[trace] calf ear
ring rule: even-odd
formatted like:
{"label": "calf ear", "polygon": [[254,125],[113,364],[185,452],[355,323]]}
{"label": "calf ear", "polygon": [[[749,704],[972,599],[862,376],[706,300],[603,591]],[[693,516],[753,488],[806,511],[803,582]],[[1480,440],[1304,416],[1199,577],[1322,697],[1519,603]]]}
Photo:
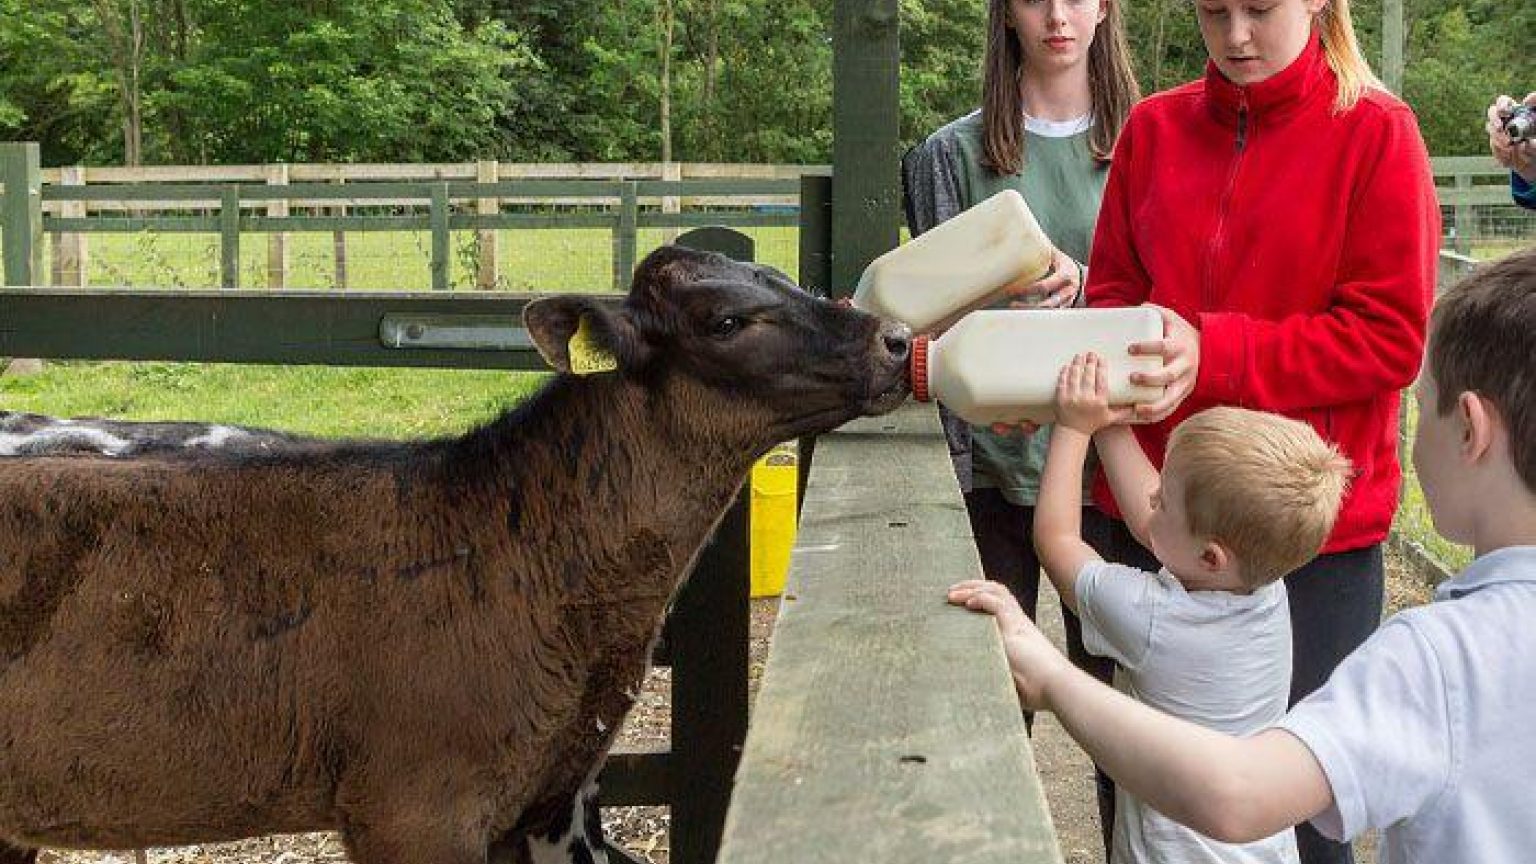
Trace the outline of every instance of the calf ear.
{"label": "calf ear", "polygon": [[523,323],[541,356],[556,370],[569,374],[589,374],[630,368],[639,352],[634,328],[623,315],[587,298],[556,296],[537,299],[524,306]]}

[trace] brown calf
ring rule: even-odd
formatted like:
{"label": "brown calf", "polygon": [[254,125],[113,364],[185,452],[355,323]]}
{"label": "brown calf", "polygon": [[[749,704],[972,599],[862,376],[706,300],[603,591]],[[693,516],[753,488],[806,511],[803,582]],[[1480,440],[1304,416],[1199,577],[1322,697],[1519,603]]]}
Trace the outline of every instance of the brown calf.
{"label": "brown calf", "polygon": [[773,270],[669,246],[644,260],[621,312],[575,298],[547,298],[528,305],[524,323],[551,365],[569,372],[578,330],[617,362],[617,372],[559,376],[523,406],[459,438],[407,443],[346,442],[116,459],[86,456],[0,459],[0,863],[33,861],[36,847],[123,848],[203,842],[267,833],[338,829],[359,864],[482,864],[492,847],[519,862],[601,855],[571,843],[578,791],[594,776],[638,687],[664,606],[757,457],[775,443],[893,408],[905,395],[906,329],[807,296]]}

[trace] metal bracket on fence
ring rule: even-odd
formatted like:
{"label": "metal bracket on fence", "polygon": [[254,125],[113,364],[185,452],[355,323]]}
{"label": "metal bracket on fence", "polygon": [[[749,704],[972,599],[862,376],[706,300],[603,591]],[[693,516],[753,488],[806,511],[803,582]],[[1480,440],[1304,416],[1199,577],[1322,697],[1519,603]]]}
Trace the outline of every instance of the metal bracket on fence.
{"label": "metal bracket on fence", "polygon": [[452,349],[497,351],[530,350],[534,347],[526,329],[516,324],[514,319],[502,316],[441,314],[437,315],[385,315],[380,319],[379,338],[384,347],[400,349]]}

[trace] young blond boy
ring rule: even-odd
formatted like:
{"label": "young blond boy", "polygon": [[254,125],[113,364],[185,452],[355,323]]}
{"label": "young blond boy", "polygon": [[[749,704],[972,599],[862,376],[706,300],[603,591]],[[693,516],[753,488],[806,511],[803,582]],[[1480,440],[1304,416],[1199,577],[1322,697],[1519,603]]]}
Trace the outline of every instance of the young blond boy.
{"label": "young blond boy", "polygon": [[[1116,687],[1138,701],[1214,730],[1243,735],[1268,727],[1285,714],[1291,679],[1291,630],[1283,576],[1314,557],[1333,526],[1347,482],[1348,462],[1305,424],[1275,415],[1232,408],[1213,409],[1191,416],[1172,433],[1161,478],[1126,427],[1112,425],[1123,413],[1108,408],[1106,365],[1092,354],[1079,356],[1060,373],[1056,397],[1058,423],[1049,450],[1035,515],[1034,536],[1042,564],[1065,605],[1080,616],[1087,650],[1117,661]],[[1117,794],[1111,861],[1117,864],[1152,862],[1297,862],[1295,835],[1289,830],[1242,845],[1218,842],[1174,822],[1120,789]],[[1157,574],[1106,562],[1080,537],[1082,471],[1091,441],[1096,441],[1101,460],[1131,532],[1164,566]]]}
{"label": "young blond boy", "polygon": [[1436,591],[1436,602],[1395,616],[1340,665],[1328,682],[1271,728],[1245,738],[1212,731],[1139,704],[1077,672],[1001,594],[969,583],[952,588],[950,601],[997,615],[1020,696],[1029,707],[1054,711],[1068,730],[1119,783],[1151,807],[1210,836],[1242,842],[1309,819],[1326,836],[1347,841],[1369,828],[1382,828],[1381,861],[1496,864],[1531,861],[1536,802],[1528,787],[1536,755],[1536,364],[1536,248],[1485,267],[1446,294],[1434,310],[1426,368],[1416,389],[1419,418],[1412,459],[1438,532],[1474,548],[1475,561]]}

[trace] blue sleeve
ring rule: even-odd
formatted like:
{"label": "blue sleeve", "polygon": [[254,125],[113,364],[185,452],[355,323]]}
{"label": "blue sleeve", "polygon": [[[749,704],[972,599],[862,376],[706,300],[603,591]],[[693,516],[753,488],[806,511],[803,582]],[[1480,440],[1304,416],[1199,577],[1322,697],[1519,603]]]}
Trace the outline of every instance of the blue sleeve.
{"label": "blue sleeve", "polygon": [[1528,209],[1536,210],[1536,186],[1528,182],[1517,173],[1511,172],[1511,186],[1512,196],[1516,204]]}

